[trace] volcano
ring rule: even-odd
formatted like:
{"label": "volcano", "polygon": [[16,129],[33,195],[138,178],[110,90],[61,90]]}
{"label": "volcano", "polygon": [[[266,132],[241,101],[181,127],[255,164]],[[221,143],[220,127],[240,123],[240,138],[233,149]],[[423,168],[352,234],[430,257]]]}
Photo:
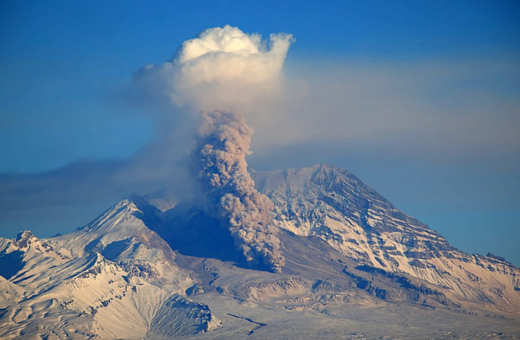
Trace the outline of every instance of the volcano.
{"label": "volcano", "polygon": [[240,339],[246,338],[267,339],[415,339],[490,338],[511,339],[520,337],[520,270],[499,256],[470,255],[458,250],[439,234],[416,219],[395,208],[391,203],[348,171],[328,164],[311,167],[249,174],[258,193],[273,202],[268,211],[276,242],[261,244],[284,257],[283,267],[272,268],[270,262],[252,261],[245,249],[249,238],[230,229],[228,220],[208,210],[207,206],[190,202],[173,202],[159,193],[146,196],[130,196],[120,201],[87,225],[71,233],[42,240],[26,230],[15,239],[0,238],[0,338],[5,339]]}

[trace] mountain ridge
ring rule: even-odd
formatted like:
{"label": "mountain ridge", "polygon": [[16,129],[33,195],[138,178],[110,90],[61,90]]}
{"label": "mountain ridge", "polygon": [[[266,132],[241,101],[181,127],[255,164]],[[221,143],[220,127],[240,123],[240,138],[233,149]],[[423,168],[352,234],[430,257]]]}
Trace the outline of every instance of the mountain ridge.
{"label": "mountain ridge", "polygon": [[[470,255],[460,251],[451,245],[439,234],[432,230],[428,226],[398,210],[388,201],[349,172],[331,165],[324,164],[311,167],[253,174],[259,191],[267,195],[274,203],[273,221],[279,226],[300,235],[315,235],[325,240],[333,247],[344,254],[365,264],[392,272],[403,272],[442,287],[447,287],[465,298],[475,298],[484,302],[492,298],[487,295],[494,295],[498,301],[504,297],[503,290],[508,292],[501,309],[514,310],[520,301],[516,289],[520,289],[519,270],[506,261],[481,255]],[[503,274],[500,280],[500,291],[493,290],[494,279],[488,277],[487,269]],[[476,292],[473,287],[477,281],[481,289]],[[281,183],[280,176],[286,176]],[[482,288],[486,291],[483,297]],[[487,281],[490,287],[485,287]]]}
{"label": "mountain ridge", "polygon": [[[340,320],[349,320],[369,338],[385,335],[384,328],[367,329],[362,322],[378,322],[387,317],[397,338],[404,338],[403,317],[421,324],[419,316],[427,318],[434,316],[454,332],[466,337],[485,338],[507,330],[506,338],[520,336],[516,321],[520,320],[520,271],[501,257],[465,254],[453,247],[440,235],[416,219],[398,210],[387,200],[346,170],[329,165],[317,165],[313,167],[264,172],[251,172],[258,191],[268,196],[273,203],[272,221],[280,230],[278,234],[282,253],[287,262],[281,273],[271,273],[268,267],[256,266],[245,260],[226,229],[196,205],[173,203],[157,194],[146,197],[130,196],[117,203],[91,222],[71,233],[47,239],[40,239],[26,231],[13,240],[0,238],[0,261],[19,261],[10,273],[3,265],[0,280],[0,317],[2,338],[31,338],[35,336],[59,339],[103,338],[152,339],[175,337],[228,339],[245,337],[274,338],[284,333],[283,318],[298,326],[292,334],[324,339],[344,332]],[[449,332],[439,337],[437,326],[422,324],[422,331],[435,338],[450,338]],[[465,317],[474,329],[469,330],[456,322]],[[485,324],[496,325],[496,332],[485,328]],[[334,327],[327,332],[322,321]],[[421,334],[408,331],[411,339]]]}

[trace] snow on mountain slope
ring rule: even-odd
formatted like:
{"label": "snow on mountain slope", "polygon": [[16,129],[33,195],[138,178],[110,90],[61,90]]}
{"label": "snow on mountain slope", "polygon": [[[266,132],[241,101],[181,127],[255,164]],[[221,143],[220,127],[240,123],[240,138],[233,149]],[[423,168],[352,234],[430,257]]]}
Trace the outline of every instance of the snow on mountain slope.
{"label": "snow on mountain slope", "polygon": [[[1,314],[0,338],[32,338],[37,335],[46,338],[123,338],[130,339],[146,337],[148,332],[169,336],[184,333],[205,331],[219,322],[211,314],[207,306],[192,302],[183,296],[186,289],[194,284],[188,272],[179,268],[174,262],[175,254],[163,240],[146,226],[142,219],[144,214],[132,199],[124,199],[87,226],[67,235],[41,241],[29,232],[23,232],[14,240],[0,239],[0,262],[8,261],[14,265],[3,265],[0,284],[5,291],[0,302],[4,308]],[[166,315],[171,323],[163,320]]]}
{"label": "snow on mountain slope", "polygon": [[23,289],[15,284],[14,284],[6,279],[0,275],[0,309],[6,308],[8,306],[16,303],[20,300],[23,295]]}
{"label": "snow on mountain slope", "polygon": [[349,257],[357,260],[360,265],[364,264],[390,272],[403,272],[449,290],[462,300],[488,305],[493,308],[514,312],[520,310],[520,270],[502,259],[477,255],[469,255],[454,248],[440,235],[422,223],[400,211],[384,198],[346,170],[329,165],[318,165],[306,168],[254,173],[253,177],[259,191],[270,197],[275,206],[272,216],[276,226],[304,236],[315,235],[326,241],[333,247]]}
{"label": "snow on mountain slope", "polygon": [[[389,202],[347,171],[326,165],[316,167],[253,174],[258,189],[270,197],[274,204],[273,221],[281,230],[277,233],[286,263],[281,273],[274,273],[263,267],[255,267],[245,261],[227,229],[198,206],[185,202],[178,205],[160,194],[123,199],[86,226],[66,235],[41,240],[27,231],[20,233],[16,239],[0,239],[0,339],[165,339],[200,335],[204,339],[255,338],[275,338],[282,333],[293,338],[335,338],[346,334],[345,322],[378,338],[393,333],[398,339],[422,337],[452,339],[454,329],[470,339],[502,336],[505,329],[510,339],[520,334],[518,326],[520,271],[499,256],[468,255],[455,249],[441,236],[420,222],[396,209]],[[434,316],[449,331],[439,337],[440,325],[428,319]],[[408,322],[412,319],[423,328],[412,331]],[[363,325],[378,323],[385,320],[377,330]]]}

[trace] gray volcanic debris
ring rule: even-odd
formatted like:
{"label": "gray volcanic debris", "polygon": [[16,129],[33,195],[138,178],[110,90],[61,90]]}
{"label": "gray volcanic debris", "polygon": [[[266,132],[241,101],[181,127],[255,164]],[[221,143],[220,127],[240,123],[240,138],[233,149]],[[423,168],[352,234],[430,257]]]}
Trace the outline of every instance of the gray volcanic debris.
{"label": "gray volcanic debris", "polygon": [[258,192],[248,171],[245,156],[251,153],[250,148],[251,138],[253,131],[246,123],[244,117],[234,112],[213,111],[202,113],[198,139],[194,156],[196,160],[197,174],[206,195],[206,208],[209,214],[222,221],[224,225],[228,227],[236,246],[240,248],[248,261],[253,263],[261,261],[275,271],[279,273],[284,265],[284,258],[280,251],[280,242],[277,236],[278,229],[273,225],[270,214],[274,206],[268,197]]}

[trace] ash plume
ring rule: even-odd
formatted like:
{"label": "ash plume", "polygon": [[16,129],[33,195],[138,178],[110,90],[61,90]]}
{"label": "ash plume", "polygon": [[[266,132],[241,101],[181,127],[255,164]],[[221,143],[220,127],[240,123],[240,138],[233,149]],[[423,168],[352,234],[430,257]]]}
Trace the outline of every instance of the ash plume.
{"label": "ash plume", "polygon": [[218,111],[211,111],[201,113],[201,123],[194,155],[200,181],[207,196],[207,211],[227,226],[234,240],[236,246],[241,249],[248,262],[256,263],[262,261],[266,265],[270,266],[273,271],[280,272],[286,261],[280,251],[280,242],[277,236],[278,229],[271,224],[270,213],[273,208],[273,204],[268,197],[258,192],[254,186],[254,182],[248,172],[245,156],[251,153],[250,148],[251,138],[253,131],[246,123],[244,117],[234,112]]}
{"label": "ash plume", "polygon": [[[271,103],[284,96],[284,86],[285,78],[282,71],[289,47],[294,40],[291,34],[272,34],[265,40],[258,34],[246,34],[236,27],[228,26],[206,29],[193,39],[185,41],[170,60],[156,65],[149,64],[134,74],[134,81],[148,98],[165,105],[166,111],[171,117],[172,135],[185,135],[191,128],[185,122],[193,123],[199,112],[203,112],[193,155],[197,170],[196,176],[203,188],[205,209],[212,216],[219,219],[229,230],[237,247],[241,249],[246,259],[252,263],[263,263],[278,272],[284,265],[284,259],[280,252],[280,242],[277,236],[278,229],[270,222],[270,213],[273,208],[272,202],[254,189],[254,183],[247,171],[246,155],[250,153],[250,146],[253,130],[246,125],[244,117],[232,112],[242,112],[257,128],[271,123],[274,119],[266,117],[274,111],[265,109]],[[180,143],[171,144],[176,150]],[[214,111],[221,108],[226,110]]]}

